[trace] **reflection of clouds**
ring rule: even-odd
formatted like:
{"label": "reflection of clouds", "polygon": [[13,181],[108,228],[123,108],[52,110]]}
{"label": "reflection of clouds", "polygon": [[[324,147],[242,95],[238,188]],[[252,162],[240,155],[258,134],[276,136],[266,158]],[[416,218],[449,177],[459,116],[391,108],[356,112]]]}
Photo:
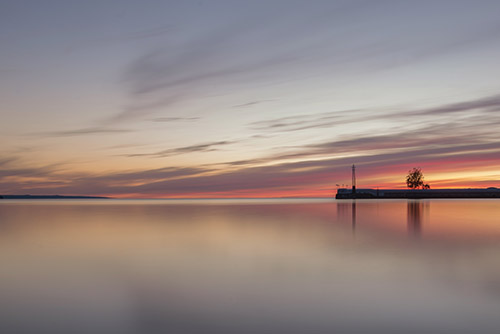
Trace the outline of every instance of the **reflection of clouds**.
{"label": "reflection of clouds", "polygon": [[[4,332],[54,333],[54,327],[66,333],[79,333],[78,327],[94,332],[133,333],[284,333],[301,334],[310,332],[312,323],[319,333],[427,333],[439,329],[439,333],[476,332],[478,328],[496,328],[500,325],[498,299],[490,293],[499,283],[498,255],[500,250],[497,238],[485,233],[473,242],[458,242],[448,232],[437,240],[427,240],[426,247],[410,247],[403,234],[389,230],[380,224],[402,227],[408,203],[401,201],[379,201],[380,220],[373,219],[373,201],[356,202],[359,224],[365,227],[354,242],[348,225],[332,221],[336,205],[330,201],[246,201],[204,202],[178,201],[91,201],[2,205],[2,224],[10,230],[0,235],[0,260],[2,264],[0,327]],[[439,219],[435,222],[454,232],[453,222],[460,214],[432,209]],[[350,219],[352,203],[345,204],[346,217]],[[467,213],[490,206],[484,202]],[[493,222],[498,212],[495,207],[489,222]],[[39,315],[26,321],[29,314]],[[497,231],[492,223],[489,232]]]}

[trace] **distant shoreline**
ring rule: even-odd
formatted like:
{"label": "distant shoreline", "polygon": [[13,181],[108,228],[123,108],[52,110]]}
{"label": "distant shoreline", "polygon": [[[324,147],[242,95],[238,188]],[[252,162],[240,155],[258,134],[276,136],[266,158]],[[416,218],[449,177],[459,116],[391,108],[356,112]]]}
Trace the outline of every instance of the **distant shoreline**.
{"label": "distant shoreline", "polygon": [[[351,189],[342,188],[337,190],[337,194],[335,195],[335,199],[435,199],[444,198],[469,199],[480,198],[500,198],[500,188],[476,189],[417,189],[413,190],[409,189],[357,189],[354,195]],[[325,200],[333,198],[328,196],[324,197],[237,197],[229,198],[225,197],[219,198],[215,197],[199,198],[117,198],[101,196],[85,196],[45,195],[0,195],[0,199],[22,200],[65,199],[113,199],[136,200],[263,200],[288,199],[292,200],[305,199],[318,199]]]}
{"label": "distant shoreline", "polygon": [[0,195],[0,199],[110,199],[110,197],[96,196],[73,196],[53,195]]}
{"label": "distant shoreline", "polygon": [[342,188],[337,191],[335,198],[338,199],[414,199],[428,199],[451,198],[469,199],[478,198],[500,198],[500,189],[496,188],[478,189],[403,189],[399,190],[395,189],[358,189],[354,192],[350,189]]}

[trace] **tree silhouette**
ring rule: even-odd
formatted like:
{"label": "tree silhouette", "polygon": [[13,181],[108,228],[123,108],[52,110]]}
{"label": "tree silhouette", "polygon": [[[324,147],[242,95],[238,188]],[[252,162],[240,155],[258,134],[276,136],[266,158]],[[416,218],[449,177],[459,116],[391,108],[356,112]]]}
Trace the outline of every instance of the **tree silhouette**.
{"label": "tree silhouette", "polygon": [[430,189],[430,188],[429,184],[424,184],[424,177],[422,172],[420,168],[413,168],[413,169],[409,171],[407,176],[406,177],[406,184],[408,188],[412,189],[416,189],[420,188],[425,189]]}

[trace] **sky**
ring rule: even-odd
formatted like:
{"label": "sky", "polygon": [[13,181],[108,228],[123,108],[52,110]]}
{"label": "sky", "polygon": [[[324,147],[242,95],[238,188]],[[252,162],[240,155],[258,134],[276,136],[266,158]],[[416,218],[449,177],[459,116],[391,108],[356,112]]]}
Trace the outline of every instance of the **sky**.
{"label": "sky", "polygon": [[23,194],[97,195],[146,198],[332,196],[338,187],[351,185],[351,164],[357,165],[357,188],[405,188],[405,176],[412,167],[420,167],[431,188],[500,187],[500,2],[495,0],[374,1],[370,0],[329,1],[311,0],[224,1],[112,0],[104,1],[0,0],[0,194]]}

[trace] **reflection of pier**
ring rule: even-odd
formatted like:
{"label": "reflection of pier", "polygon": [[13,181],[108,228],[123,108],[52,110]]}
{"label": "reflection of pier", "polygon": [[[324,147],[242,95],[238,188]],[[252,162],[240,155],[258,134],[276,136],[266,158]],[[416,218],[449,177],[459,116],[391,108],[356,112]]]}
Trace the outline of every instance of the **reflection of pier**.
{"label": "reflection of pier", "polygon": [[[407,200],[407,232],[410,237],[416,238],[420,238],[422,234],[423,221],[425,220],[424,216],[427,211],[428,213],[429,204],[427,201],[413,200]],[[337,221],[347,224],[351,224],[353,235],[356,231],[357,215],[356,199],[351,201],[341,202],[337,203]],[[398,219],[398,224],[404,224],[404,216]],[[361,211],[365,208],[363,205],[365,203],[359,203]]]}
{"label": "reflection of pier", "polygon": [[353,233],[355,232],[356,226],[356,203],[357,202],[354,201],[347,203],[346,202],[340,203],[337,204],[337,216],[339,221],[348,222],[350,221],[352,228]]}
{"label": "reflection of pier", "polygon": [[356,202],[354,201],[352,202],[351,217],[351,222],[353,234],[355,233],[356,225]]}
{"label": "reflection of pier", "polygon": [[422,224],[423,208],[423,203],[420,201],[413,201],[409,200],[407,203],[407,227],[409,235],[415,237],[421,237]]}

